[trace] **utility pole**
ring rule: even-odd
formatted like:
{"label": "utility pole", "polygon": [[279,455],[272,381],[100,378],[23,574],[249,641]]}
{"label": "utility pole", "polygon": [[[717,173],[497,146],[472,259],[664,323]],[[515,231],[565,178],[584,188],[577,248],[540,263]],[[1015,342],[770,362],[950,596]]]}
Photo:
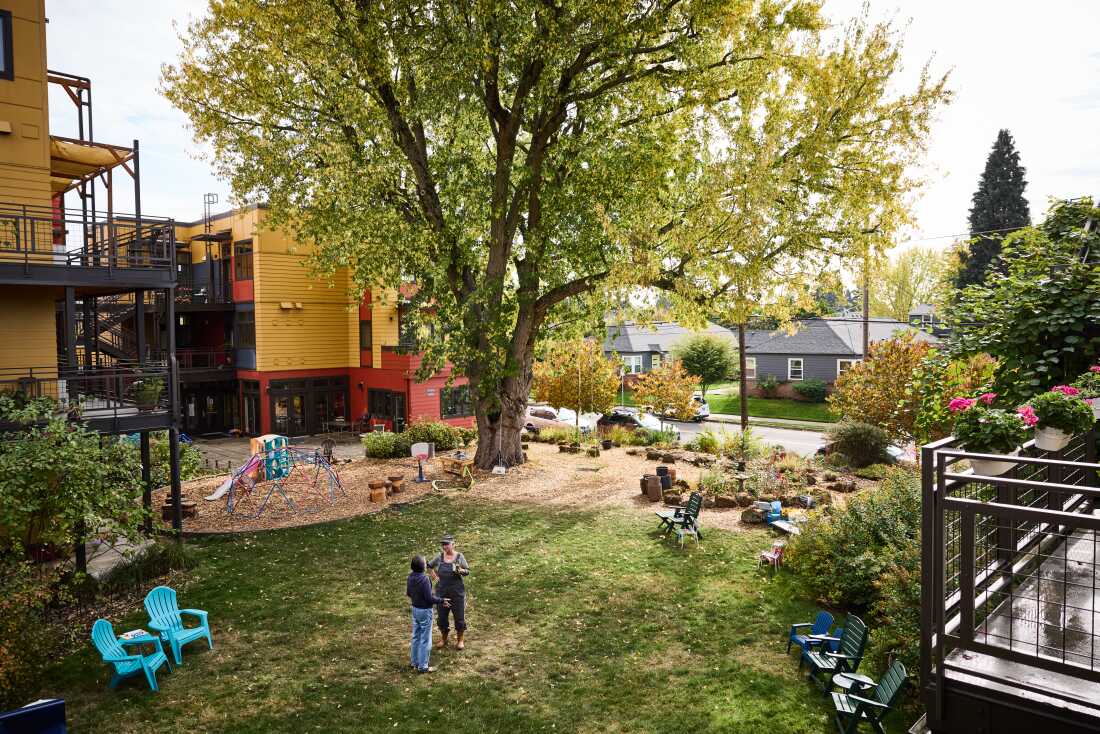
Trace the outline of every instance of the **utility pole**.
{"label": "utility pole", "polygon": [[862,315],[862,325],[863,329],[862,342],[862,359],[867,359],[869,348],[869,257],[865,254],[863,274]]}
{"label": "utility pole", "polygon": [[742,321],[738,326],[738,349],[739,371],[739,389],[740,423],[743,432],[749,428],[748,414],[748,381],[746,371],[747,367],[746,348],[746,324]]}

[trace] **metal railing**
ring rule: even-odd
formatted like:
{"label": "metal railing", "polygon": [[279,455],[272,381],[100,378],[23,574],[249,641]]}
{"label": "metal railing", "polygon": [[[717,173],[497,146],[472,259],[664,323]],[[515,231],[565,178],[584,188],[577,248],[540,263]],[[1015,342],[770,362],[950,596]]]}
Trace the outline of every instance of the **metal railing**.
{"label": "metal railing", "polygon": [[127,268],[170,270],[174,267],[175,243],[174,222],[170,219],[143,216],[140,221],[131,216],[67,209],[0,203],[0,263],[22,263],[25,267],[47,265],[69,268],[78,267],[112,269]]}
{"label": "metal railing", "polygon": [[[1100,485],[1097,474],[1096,430],[1077,436],[1060,452],[1043,452],[1028,441],[1016,456],[978,454],[961,449],[952,437],[922,447],[922,622],[921,671],[924,687],[932,686],[934,699],[930,714],[942,710],[943,688],[949,670],[1004,683],[998,676],[977,666],[962,665],[955,651],[968,651],[1100,683],[1100,514]],[[977,474],[963,463],[976,459],[1013,462],[1014,468],[996,477]],[[1091,701],[1066,691],[1065,700],[1100,711],[1100,701]],[[1009,685],[1030,690],[1028,681],[1013,680]]]}
{"label": "metal railing", "polygon": [[20,401],[38,398],[50,398],[57,402],[58,411],[69,414],[72,418],[89,420],[133,416],[141,414],[165,414],[169,410],[171,386],[170,372],[166,366],[140,366],[129,364],[119,364],[107,367],[18,367],[0,368],[0,393],[17,397]]}
{"label": "metal railing", "polygon": [[176,355],[178,365],[180,370],[205,370],[221,368],[232,368],[234,352],[233,348],[215,347],[213,348],[177,348]]}

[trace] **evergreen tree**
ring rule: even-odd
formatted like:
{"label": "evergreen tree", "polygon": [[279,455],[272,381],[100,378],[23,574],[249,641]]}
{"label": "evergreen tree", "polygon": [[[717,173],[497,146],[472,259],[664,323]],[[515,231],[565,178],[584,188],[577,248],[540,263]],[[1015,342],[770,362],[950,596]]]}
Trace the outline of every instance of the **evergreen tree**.
{"label": "evergreen tree", "polygon": [[1001,129],[990,153],[977,190],[973,196],[969,217],[971,240],[968,251],[964,253],[956,284],[959,288],[985,282],[987,273],[991,266],[1003,272],[1003,267],[994,263],[1001,251],[1001,242],[1006,234],[1030,224],[1029,205],[1023,195],[1026,187],[1025,170],[1019,163],[1019,155],[1009,130]]}

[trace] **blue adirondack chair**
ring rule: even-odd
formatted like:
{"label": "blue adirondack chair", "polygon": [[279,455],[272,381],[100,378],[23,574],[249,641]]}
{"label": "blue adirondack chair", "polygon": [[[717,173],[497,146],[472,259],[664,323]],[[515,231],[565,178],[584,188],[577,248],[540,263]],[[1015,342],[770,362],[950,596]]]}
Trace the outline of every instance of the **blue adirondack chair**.
{"label": "blue adirondack chair", "polygon": [[[115,634],[111,623],[104,619],[99,619],[93,624],[92,639],[104,662],[113,665],[115,671],[108,686],[113,690],[122,679],[144,673],[150,687],[154,692],[159,690],[156,678],[156,670],[162,665],[167,664],[170,672],[171,667],[164,653],[160,638],[152,635],[126,640],[119,639]],[[149,655],[142,654],[139,647],[137,654],[130,654],[123,647],[131,644],[153,644],[157,650]]]}
{"label": "blue adirondack chair", "polygon": [[809,666],[809,678],[820,685],[826,695],[832,690],[832,677],[838,673],[851,673],[856,672],[861,662],[869,634],[865,623],[855,615],[848,615],[846,625],[839,637],[831,636],[821,636],[827,641],[837,640],[838,646],[835,651],[823,650],[819,652],[811,650],[802,652],[799,667],[806,662]]}
{"label": "blue adirondack chair", "polygon": [[792,643],[798,645],[800,652],[810,649],[814,646],[823,644],[825,640],[820,636],[828,635],[834,620],[833,616],[828,611],[820,611],[816,616],[813,623],[804,623],[792,624],[789,633],[786,652],[790,652]]}
{"label": "blue adirondack chair", "polygon": [[49,699],[30,704],[18,709],[6,712],[0,714],[0,734],[21,734],[33,732],[35,734],[66,734],[67,730],[64,700],[59,699]]}
{"label": "blue adirondack chair", "polygon": [[[205,638],[211,650],[213,645],[206,611],[194,609],[179,609],[176,591],[170,587],[158,586],[151,590],[144,600],[144,606],[150,618],[149,627],[157,631],[163,640],[169,644],[176,664],[182,665],[182,646],[199,639]],[[196,618],[200,624],[194,627],[185,627],[181,615],[186,615]]]}

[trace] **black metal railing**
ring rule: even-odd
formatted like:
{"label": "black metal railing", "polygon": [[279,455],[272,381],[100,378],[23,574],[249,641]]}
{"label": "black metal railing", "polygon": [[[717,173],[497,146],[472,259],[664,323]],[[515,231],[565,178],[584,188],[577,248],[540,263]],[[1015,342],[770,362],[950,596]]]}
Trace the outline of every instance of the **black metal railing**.
{"label": "black metal railing", "polygon": [[203,305],[214,304],[229,305],[234,303],[232,286],[232,282],[225,279],[221,270],[217,271],[217,275],[212,281],[193,265],[180,264],[177,269],[177,277],[176,300],[177,304],[194,305]]}
{"label": "black metal railing", "polygon": [[[1093,513],[1100,505],[1095,430],[1077,436],[1060,452],[1043,452],[1028,441],[1017,455],[1008,456],[967,453],[952,437],[922,447],[922,626],[921,671],[924,689],[933,691],[929,715],[935,720],[943,699],[943,685],[952,671],[1005,684],[998,675],[965,663],[964,651],[1100,683],[1100,516]],[[1010,470],[994,477],[978,474],[966,464],[982,459],[1014,463]],[[1100,711],[1100,702],[1074,697],[1073,691],[1064,691],[1065,700]],[[1029,688],[1027,681],[1012,681],[1016,688]]]}
{"label": "black metal railing", "polygon": [[50,398],[56,402],[58,412],[65,413],[76,419],[90,420],[131,416],[143,414],[165,414],[169,411],[171,382],[169,369],[165,366],[140,366],[121,363],[107,367],[18,367],[0,368],[0,393],[16,397],[20,402],[37,398]]}
{"label": "black metal railing", "polygon": [[175,243],[174,222],[170,219],[144,216],[139,220],[132,216],[67,209],[0,203],[0,263],[20,263],[24,265],[116,269],[123,268],[169,270],[174,267]]}
{"label": "black metal railing", "polygon": [[216,347],[214,348],[178,348],[176,353],[177,361],[180,370],[205,370],[223,368],[232,369],[234,352],[232,348]]}

